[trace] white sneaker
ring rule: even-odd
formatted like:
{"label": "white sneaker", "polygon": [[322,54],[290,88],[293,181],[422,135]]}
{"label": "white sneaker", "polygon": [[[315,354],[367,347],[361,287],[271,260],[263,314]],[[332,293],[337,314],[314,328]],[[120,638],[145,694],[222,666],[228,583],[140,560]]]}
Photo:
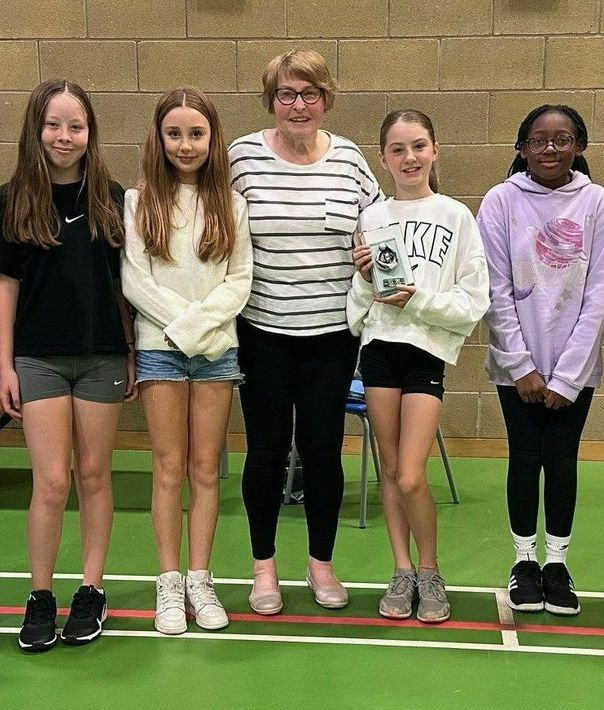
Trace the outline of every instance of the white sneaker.
{"label": "white sneaker", "polygon": [[160,633],[172,635],[184,633],[187,629],[185,609],[185,582],[183,576],[177,571],[170,571],[157,576],[156,584],[157,600],[156,604],[155,627]]}
{"label": "white sneaker", "polygon": [[189,570],[186,579],[186,609],[189,614],[193,615],[198,626],[204,629],[214,630],[226,627],[230,621],[214,590],[212,575],[208,570]]}

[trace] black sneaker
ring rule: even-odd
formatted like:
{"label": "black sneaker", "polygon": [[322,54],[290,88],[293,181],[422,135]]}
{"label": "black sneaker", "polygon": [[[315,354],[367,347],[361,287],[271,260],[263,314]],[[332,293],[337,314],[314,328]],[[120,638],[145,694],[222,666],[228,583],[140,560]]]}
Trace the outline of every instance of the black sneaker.
{"label": "black sneaker", "polygon": [[508,587],[508,596],[507,603],[512,609],[520,611],[540,611],[544,609],[544,599],[541,580],[541,571],[538,562],[534,561],[523,560],[514,565],[511,571]]}
{"label": "black sneaker", "polygon": [[61,633],[61,641],[68,645],[82,645],[91,642],[101,634],[103,621],[107,618],[106,598],[104,592],[100,592],[93,586],[81,586],[74,595],[69,616]]}
{"label": "black sneaker", "polygon": [[542,579],[543,591],[545,599],[545,609],[551,613],[562,615],[576,615],[581,611],[581,607],[577,597],[574,591],[574,584],[565,564],[561,563],[547,563],[542,570]]}
{"label": "black sneaker", "polygon": [[56,601],[51,591],[45,590],[32,591],[28,599],[23,624],[19,634],[18,641],[20,648],[27,652],[40,652],[50,650],[56,643],[57,638],[56,629]]}

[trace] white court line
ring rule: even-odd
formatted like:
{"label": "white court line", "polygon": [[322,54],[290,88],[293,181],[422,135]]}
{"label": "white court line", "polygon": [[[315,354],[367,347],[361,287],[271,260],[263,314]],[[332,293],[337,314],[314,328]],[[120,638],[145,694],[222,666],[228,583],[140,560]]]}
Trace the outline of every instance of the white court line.
{"label": "white court line", "polygon": [[[497,590],[496,595],[497,609],[500,623],[514,627],[515,623],[514,617],[512,611],[507,603],[507,592],[504,590]],[[502,629],[501,632],[503,646],[510,649],[519,647],[519,640],[515,629]]]}
{"label": "white court line", "polygon": [[[223,633],[224,634],[186,632],[176,636],[163,635],[156,631],[103,630],[103,637],[160,638],[164,640],[187,640],[240,641],[340,645],[420,648],[489,651],[528,653],[538,653],[556,655],[604,656],[604,649],[554,647],[546,646],[529,646],[507,647],[497,644],[486,643],[421,641],[390,639],[335,637],[293,636],[237,634]],[[18,634],[21,629],[17,627],[0,627],[0,634]]]}
{"label": "white court line", "polygon": [[[109,581],[156,582],[156,575],[133,575],[105,574],[103,578]],[[448,592],[487,593],[494,594],[506,588],[464,586],[447,585],[446,588]],[[378,583],[352,582],[343,582],[344,586],[350,589],[371,589],[378,590],[387,588],[388,584]],[[235,585],[251,585],[254,580],[242,578],[223,578],[215,577],[214,582],[218,584]],[[15,579],[28,579],[31,575],[27,572],[0,572],[0,578]],[[53,578],[58,579],[78,580],[82,578],[82,573],[56,573]],[[307,587],[306,581],[294,580],[280,580],[280,585],[286,587]],[[585,598],[593,598],[604,599],[604,592],[576,592],[578,596]]]}

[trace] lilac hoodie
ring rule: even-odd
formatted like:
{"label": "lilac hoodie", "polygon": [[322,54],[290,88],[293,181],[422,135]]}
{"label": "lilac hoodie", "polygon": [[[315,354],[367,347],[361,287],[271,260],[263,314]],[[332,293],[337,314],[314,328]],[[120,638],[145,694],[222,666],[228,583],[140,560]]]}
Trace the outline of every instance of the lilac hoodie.
{"label": "lilac hoodie", "polygon": [[477,219],[489,265],[491,305],[486,316],[490,331],[489,352],[486,365],[490,380],[493,384],[510,385],[535,369],[542,374],[550,389],[573,401],[584,386],[598,387],[602,372],[601,342],[604,329],[604,188],[594,184],[583,173],[573,172],[571,183],[554,190],[539,185],[524,173],[517,173],[489,191],[482,202]]}

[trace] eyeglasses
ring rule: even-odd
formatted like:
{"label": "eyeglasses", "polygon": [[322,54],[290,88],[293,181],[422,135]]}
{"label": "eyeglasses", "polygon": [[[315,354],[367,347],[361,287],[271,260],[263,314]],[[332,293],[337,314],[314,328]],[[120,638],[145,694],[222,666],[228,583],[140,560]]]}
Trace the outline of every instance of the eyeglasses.
{"label": "eyeglasses", "polygon": [[305,104],[310,105],[316,104],[321,98],[323,94],[322,88],[314,87],[310,87],[298,92],[287,88],[278,88],[275,92],[277,100],[283,105],[293,105],[297,99],[299,95]]}
{"label": "eyeglasses", "polygon": [[540,154],[544,152],[549,145],[552,145],[557,152],[564,152],[570,149],[571,146],[576,139],[575,136],[565,134],[561,134],[552,139],[546,139],[541,137],[537,137],[526,140],[524,143],[532,154]]}

